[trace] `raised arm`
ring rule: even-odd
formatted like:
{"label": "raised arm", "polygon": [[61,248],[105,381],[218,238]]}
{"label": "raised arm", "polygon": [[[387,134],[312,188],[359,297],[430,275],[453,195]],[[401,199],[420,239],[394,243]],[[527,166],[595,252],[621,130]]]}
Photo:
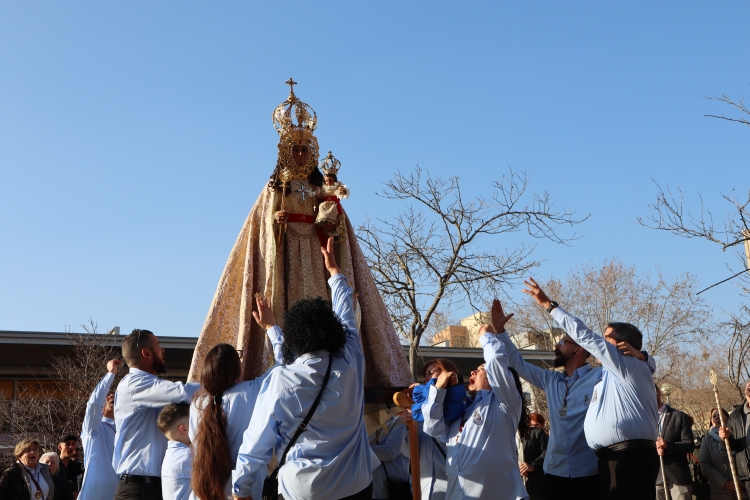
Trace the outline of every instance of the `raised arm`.
{"label": "raised arm", "polygon": [[129,381],[128,388],[135,403],[143,407],[159,408],[171,403],[190,403],[193,395],[199,388],[201,384],[195,383],[184,384],[180,382],[173,382],[157,378],[141,378],[134,378]]}
{"label": "raised arm", "polygon": [[500,403],[504,404],[514,413],[520,412],[522,404],[521,397],[518,393],[512,373],[508,369],[508,359],[504,343],[497,338],[490,325],[482,325],[479,330],[480,338],[480,343],[482,347],[485,361],[485,370],[487,374],[487,378],[493,393]]}
{"label": "raised arm", "polygon": [[492,321],[493,327],[497,333],[497,337],[505,346],[508,358],[509,366],[516,370],[519,376],[540,389],[547,390],[547,384],[553,382],[557,376],[555,371],[543,369],[535,366],[525,361],[505,330],[505,324],[514,314],[506,315],[499,300],[495,299],[492,306]]}
{"label": "raised arm", "polygon": [[352,289],[348,286],[345,276],[341,273],[335,259],[333,238],[329,238],[326,247],[321,247],[321,251],[323,255],[326,267],[331,276],[328,282],[331,288],[333,310],[348,329],[346,344],[346,349],[352,354],[364,360],[362,352],[362,345],[355,318],[354,297]]}
{"label": "raised arm", "polygon": [[108,372],[99,382],[92,393],[88,401],[83,422],[81,435],[95,436],[98,432],[102,421],[103,415],[102,410],[106,402],[107,396],[117,373],[118,368],[122,363],[118,360],[114,359],[107,362],[107,368]]}
{"label": "raised arm", "polygon": [[446,392],[446,389],[442,389],[430,384],[427,402],[422,407],[422,413],[424,418],[423,427],[423,431],[428,435],[444,443],[447,443],[449,428],[443,417],[443,404]]}
{"label": "raised arm", "polygon": [[256,296],[256,303],[257,311],[253,311],[252,314],[255,320],[261,327],[265,329],[270,342],[271,342],[276,364],[283,364],[283,357],[281,353],[281,346],[283,338],[283,333],[281,329],[277,324],[273,312],[270,300],[260,296]]}

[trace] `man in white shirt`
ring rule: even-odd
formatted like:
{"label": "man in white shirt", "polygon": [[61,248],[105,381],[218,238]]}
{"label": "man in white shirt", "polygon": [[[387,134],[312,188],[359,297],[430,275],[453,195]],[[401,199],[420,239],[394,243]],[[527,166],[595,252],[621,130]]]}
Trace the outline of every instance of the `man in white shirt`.
{"label": "man in white shirt", "polygon": [[107,363],[107,373],[96,386],[88,401],[81,434],[84,452],[84,464],[85,472],[81,489],[78,500],[109,500],[114,496],[119,480],[112,466],[112,461],[114,450],[115,429],[114,412],[114,394],[109,392],[122,361],[114,359]]}
{"label": "man in white shirt", "polygon": [[123,340],[122,351],[130,370],[119,384],[115,396],[115,418],[116,430],[113,466],[120,479],[114,498],[116,500],[161,500],[161,466],[167,447],[167,438],[158,430],[156,421],[161,408],[171,403],[190,403],[193,393],[200,387],[197,383],[186,384],[163,380],[158,375],[166,372],[164,349],[160,347],[158,339],[151,331],[136,329]]}
{"label": "man in white shirt", "polygon": [[[330,379],[321,394],[320,404],[282,464],[278,476],[278,493],[287,500],[346,499],[356,500],[372,498],[372,472],[379,463],[369,446],[364,420],[364,358],[361,341],[355,319],[354,296],[334,258],[332,237],[325,248],[321,248],[329,273],[333,307],[321,299],[305,299],[294,304],[284,316],[285,321],[281,351],[286,365],[274,368],[262,386],[249,426],[244,434],[233,476],[233,496],[240,499],[249,499],[259,471],[270,461],[273,451],[280,457],[320,393],[330,360]],[[276,323],[271,317],[269,323],[261,325],[267,330]]]}
{"label": "man in white shirt", "polygon": [[378,427],[370,437],[371,447],[381,464],[373,473],[373,500],[389,500],[389,481],[396,483],[395,488],[400,488],[401,493],[408,493],[411,497],[409,468],[410,464],[409,455],[408,428],[398,414],[386,421],[385,427]]}

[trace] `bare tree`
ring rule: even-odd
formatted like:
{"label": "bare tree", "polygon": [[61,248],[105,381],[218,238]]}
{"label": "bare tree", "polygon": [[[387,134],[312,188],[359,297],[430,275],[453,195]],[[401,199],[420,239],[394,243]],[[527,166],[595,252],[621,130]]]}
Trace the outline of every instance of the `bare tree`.
{"label": "bare tree", "polygon": [[[490,198],[464,199],[456,176],[448,179],[434,178],[418,167],[407,175],[397,173],[380,194],[383,198],[410,203],[396,218],[370,220],[358,229],[358,236],[375,279],[397,330],[410,344],[410,365],[413,373],[420,341],[439,307],[450,310],[454,306],[467,302],[477,312],[487,298],[500,294],[504,285],[522,276],[539,263],[531,258],[534,247],[522,242],[495,239],[491,241],[489,237],[506,236],[523,231],[530,237],[550,240],[562,244],[570,242],[576,236],[565,237],[558,234],[560,225],[574,226],[587,218],[576,219],[574,210],[556,207],[553,196],[546,192],[540,195],[527,193],[529,180],[525,172],[509,171],[500,181],[492,182],[493,191]],[[499,248],[506,246],[505,250],[483,250],[481,244]]]}
{"label": "bare tree", "polygon": [[[705,97],[706,99],[719,101],[729,105],[735,108],[746,115],[750,115],[750,111],[745,105],[742,96],[736,101],[724,94],[718,97]],[[716,118],[739,123],[750,126],[750,120],[743,116],[736,118],[729,117],[722,115],[716,115],[708,114],[703,116]]]}
{"label": "bare tree", "polygon": [[[88,398],[96,385],[106,372],[106,361],[115,358],[120,359],[119,350],[108,336],[99,332],[96,322],[90,319],[88,324],[82,324],[83,333],[66,332],[68,339],[72,346],[72,355],[55,357],[52,361],[48,379],[40,379],[31,386],[23,384],[19,388],[18,398],[13,401],[0,401],[0,425],[12,433],[14,439],[30,436],[37,438],[46,450],[54,449],[60,436],[69,433],[79,434],[85,413]],[[112,387],[116,387],[117,379]]]}

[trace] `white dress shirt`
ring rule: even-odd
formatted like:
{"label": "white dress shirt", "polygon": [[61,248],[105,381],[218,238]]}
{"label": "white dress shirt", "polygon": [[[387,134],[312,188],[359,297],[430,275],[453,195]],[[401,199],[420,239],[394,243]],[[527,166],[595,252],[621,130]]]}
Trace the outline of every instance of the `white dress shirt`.
{"label": "white dress shirt", "polygon": [[[235,464],[242,441],[243,434],[251,419],[261,385],[276,365],[274,365],[261,376],[249,381],[240,382],[224,392],[222,399],[222,405],[227,421],[226,431],[232,463]],[[211,401],[193,399],[190,410],[189,435],[194,447],[196,432],[206,404],[212,404]],[[266,331],[272,345],[276,364],[280,365],[282,361],[281,351],[282,331],[278,326],[273,326]],[[267,471],[264,467],[256,472],[256,477],[251,495],[255,499],[260,500],[262,496],[262,487]],[[225,493],[227,498],[232,499],[232,483],[231,476],[227,483]],[[191,493],[191,499],[197,499],[195,493]]]}
{"label": "white dress shirt", "polygon": [[439,441],[428,435],[423,431],[424,422],[418,422],[419,426],[419,445],[421,498],[424,500],[445,500],[447,489],[446,454],[447,452],[445,443]]}
{"label": "white dress shirt", "polygon": [[84,466],[85,472],[81,489],[78,500],[111,500],[115,493],[119,479],[112,466],[112,460],[114,451],[115,429],[115,420],[103,416],[102,412],[108,394],[115,377],[114,373],[107,373],[97,385],[88,400],[81,433],[84,453]]}
{"label": "white dress shirt", "polygon": [[163,500],[188,500],[191,493],[191,479],[193,456],[191,448],[187,445],[178,441],[168,441],[167,448],[161,468],[161,478],[162,496]]}
{"label": "white dress shirt", "polygon": [[130,368],[128,373],[119,383],[115,396],[115,420],[116,426],[115,449],[112,461],[113,467],[119,477],[123,474],[161,477],[161,466],[167,447],[167,440],[156,424],[159,412],[166,405],[172,403],[190,403],[193,394],[200,386],[196,383],[185,384],[164,380],[157,376],[136,368]]}
{"label": "white dress shirt", "polygon": [[516,388],[513,376],[509,370],[505,346],[494,334],[487,333],[480,338],[486,364],[485,369],[491,389],[478,391],[473,402],[468,406],[464,417],[447,425],[443,417],[443,401],[447,390],[431,386],[427,403],[423,407],[424,429],[427,434],[447,443],[447,463],[448,483],[447,500],[475,499],[508,500],[519,500],[528,498],[519,469],[515,439],[522,410],[522,399]]}
{"label": "white dress shirt", "polygon": [[[372,472],[379,463],[369,447],[364,420],[364,393],[363,389],[364,359],[361,340],[356,326],[352,290],[341,273],[329,278],[332,296],[333,310],[348,329],[345,346],[339,354],[333,358],[330,379],[324,391],[319,405],[306,428],[289,452],[279,472],[279,492],[286,500],[335,499],[352,495],[368,487],[372,479]],[[310,409],[321,388],[328,365],[330,354],[326,351],[316,351],[299,356],[292,364],[275,368],[262,385],[250,423],[244,434],[233,476],[233,494],[238,497],[247,497],[252,493],[257,471],[265,468],[275,450],[277,458],[281,456],[287,444]]]}
{"label": "white dress shirt", "polygon": [[631,356],[623,356],[616,346],[606,341],[603,336],[594,333],[579,319],[558,306],[551,312],[552,316],[575,342],[602,362],[602,380],[595,385],[584,423],[584,429],[588,445],[594,450],[625,441],[637,439],[656,441],[658,426],[655,389],[649,365]]}
{"label": "white dress shirt", "polygon": [[381,464],[373,472],[373,499],[388,499],[388,492],[387,479],[401,483],[409,483],[411,478],[409,473],[410,457],[408,438],[408,428],[397,414],[386,422],[386,428],[378,427],[373,436],[374,442],[371,447]]}

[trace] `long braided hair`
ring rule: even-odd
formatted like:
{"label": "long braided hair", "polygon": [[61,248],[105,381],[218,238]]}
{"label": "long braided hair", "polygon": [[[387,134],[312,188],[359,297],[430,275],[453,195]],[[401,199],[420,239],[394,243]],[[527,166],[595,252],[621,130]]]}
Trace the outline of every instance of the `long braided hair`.
{"label": "long braided hair", "polygon": [[202,412],[202,417],[198,425],[194,442],[195,453],[191,481],[191,486],[197,497],[203,500],[223,500],[225,496],[225,487],[230,478],[234,465],[230,452],[230,447],[227,436],[227,418],[222,405],[222,398],[225,391],[235,385],[240,373],[240,360],[237,351],[229,344],[221,343],[212,348],[207,354],[204,361],[200,379],[201,387],[194,395],[194,403]]}

